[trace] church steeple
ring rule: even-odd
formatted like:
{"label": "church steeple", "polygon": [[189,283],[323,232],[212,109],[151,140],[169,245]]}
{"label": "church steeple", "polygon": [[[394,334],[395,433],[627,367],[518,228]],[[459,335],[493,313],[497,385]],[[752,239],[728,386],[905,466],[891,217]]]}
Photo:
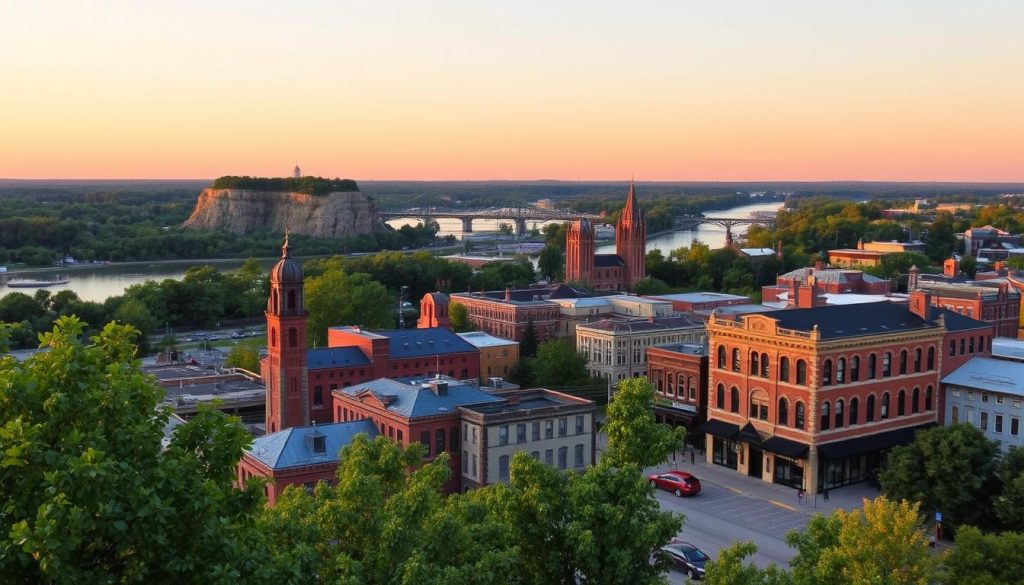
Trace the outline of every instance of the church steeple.
{"label": "church steeple", "polygon": [[616,227],[616,252],[625,265],[624,286],[625,290],[632,290],[636,282],[645,277],[646,245],[646,228],[641,209],[636,200],[635,182],[631,179],[626,202]]}
{"label": "church steeple", "polygon": [[267,323],[267,356],[261,363],[261,374],[267,390],[266,413],[266,432],[270,433],[291,427],[308,425],[312,415],[310,406],[312,402],[308,390],[306,352],[308,316],[305,311],[303,297],[304,276],[301,264],[292,257],[287,233],[282,246],[281,258],[270,271],[270,294],[265,315]]}

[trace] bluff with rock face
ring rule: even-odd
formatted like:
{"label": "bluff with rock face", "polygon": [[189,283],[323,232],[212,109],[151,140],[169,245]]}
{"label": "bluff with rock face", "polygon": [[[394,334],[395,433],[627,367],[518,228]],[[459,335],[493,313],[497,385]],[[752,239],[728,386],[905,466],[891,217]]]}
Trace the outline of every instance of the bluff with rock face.
{"label": "bluff with rock face", "polygon": [[294,233],[318,237],[342,238],[370,233],[384,229],[384,225],[377,213],[373,200],[360,192],[332,192],[325,195],[312,195],[290,192],[276,192],[241,189],[217,189],[207,188],[200,194],[195,209],[184,224],[185,228],[215,230],[238,234],[244,234],[260,230],[280,232],[287,230]]}

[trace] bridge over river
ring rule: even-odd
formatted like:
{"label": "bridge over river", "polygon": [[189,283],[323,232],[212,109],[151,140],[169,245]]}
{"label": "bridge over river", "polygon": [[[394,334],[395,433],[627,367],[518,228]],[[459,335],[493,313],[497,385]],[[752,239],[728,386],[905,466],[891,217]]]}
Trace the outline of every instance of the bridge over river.
{"label": "bridge over river", "polygon": [[560,221],[572,221],[583,218],[596,221],[601,220],[603,216],[569,210],[562,210],[527,207],[488,208],[484,209],[436,208],[431,207],[381,211],[379,215],[385,220],[404,218],[420,219],[426,225],[431,221],[438,218],[454,218],[462,221],[462,231],[467,234],[472,232],[473,221],[477,219],[500,220],[507,220],[513,223],[518,234],[527,232],[527,222]]}

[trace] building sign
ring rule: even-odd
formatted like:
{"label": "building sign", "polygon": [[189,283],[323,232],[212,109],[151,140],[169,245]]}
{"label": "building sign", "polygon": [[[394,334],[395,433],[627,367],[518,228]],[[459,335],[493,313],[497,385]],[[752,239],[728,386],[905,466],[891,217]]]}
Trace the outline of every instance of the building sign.
{"label": "building sign", "polygon": [[682,403],[673,401],[670,403],[672,408],[695,414],[699,413],[697,407],[690,404]]}

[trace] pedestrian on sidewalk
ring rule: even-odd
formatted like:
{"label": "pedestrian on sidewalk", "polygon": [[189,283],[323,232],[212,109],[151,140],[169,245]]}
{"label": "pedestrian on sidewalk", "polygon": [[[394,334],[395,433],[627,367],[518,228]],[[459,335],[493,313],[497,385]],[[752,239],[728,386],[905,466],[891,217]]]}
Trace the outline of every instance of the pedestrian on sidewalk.
{"label": "pedestrian on sidewalk", "polygon": [[802,488],[798,488],[797,491],[797,496],[798,506],[803,505],[804,493],[804,492]]}
{"label": "pedestrian on sidewalk", "polygon": [[826,486],[823,490],[823,499],[825,502],[829,501],[829,491],[827,487]]}
{"label": "pedestrian on sidewalk", "polygon": [[691,448],[690,453],[690,457],[691,465],[695,465],[695,449]]}

